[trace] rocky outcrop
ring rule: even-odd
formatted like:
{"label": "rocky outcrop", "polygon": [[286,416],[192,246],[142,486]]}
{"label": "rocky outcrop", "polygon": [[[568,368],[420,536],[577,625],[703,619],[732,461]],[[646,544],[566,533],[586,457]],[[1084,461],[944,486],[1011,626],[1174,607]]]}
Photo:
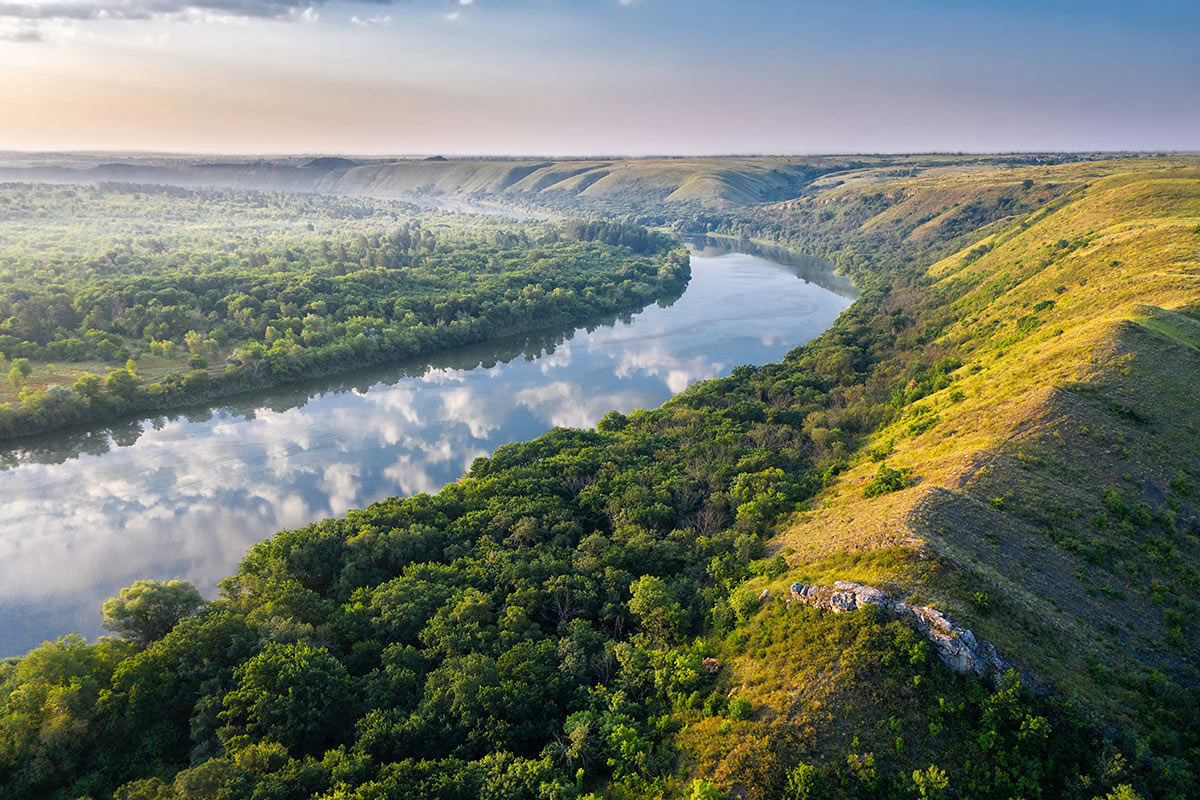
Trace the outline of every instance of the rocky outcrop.
{"label": "rocky outcrop", "polygon": [[873,606],[899,617],[913,626],[934,646],[939,658],[947,667],[960,674],[973,674],[998,682],[1010,666],[990,643],[977,639],[971,631],[956,624],[932,607],[913,605],[892,597],[878,588],[845,581],[837,581],[831,587],[796,583],[791,584],[789,601],[797,601],[836,613],[844,613],[868,606]]}
{"label": "rocky outcrop", "polygon": [[855,610],[866,605],[875,605],[887,610],[895,610],[896,602],[881,590],[873,587],[844,581],[838,581],[832,586],[824,586],[793,583],[790,588],[791,598],[813,606],[839,613]]}

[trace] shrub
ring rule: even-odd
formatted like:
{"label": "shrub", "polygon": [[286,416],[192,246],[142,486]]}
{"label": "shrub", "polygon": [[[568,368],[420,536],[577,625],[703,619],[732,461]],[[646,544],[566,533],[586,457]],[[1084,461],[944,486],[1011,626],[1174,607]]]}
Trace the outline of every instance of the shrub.
{"label": "shrub", "polygon": [[913,784],[919,798],[946,798],[949,785],[947,773],[932,764],[926,771],[914,771],[912,775]]}
{"label": "shrub", "polygon": [[979,613],[988,613],[991,608],[991,603],[990,596],[985,592],[975,592],[972,596],[972,604]]}
{"label": "shrub", "polygon": [[864,488],[863,493],[864,498],[871,498],[902,490],[907,485],[902,471],[883,464],[873,478]]}
{"label": "shrub", "polygon": [[771,559],[762,559],[751,562],[749,568],[751,573],[758,576],[778,577],[786,573],[788,569],[787,561],[781,555],[777,555]]}
{"label": "shrub", "polygon": [[727,713],[728,717],[735,720],[746,720],[750,718],[753,708],[751,702],[744,698],[734,698],[729,701]]}
{"label": "shrub", "polygon": [[710,782],[699,779],[697,779],[692,782],[689,800],[720,800],[724,796],[716,786]]}
{"label": "shrub", "polygon": [[729,602],[739,622],[744,622],[758,610],[759,604],[758,598],[759,592],[748,584],[742,584],[731,593]]}
{"label": "shrub", "polygon": [[801,763],[787,772],[787,780],[783,795],[784,800],[816,800],[825,796],[821,775],[817,768],[811,765]]}

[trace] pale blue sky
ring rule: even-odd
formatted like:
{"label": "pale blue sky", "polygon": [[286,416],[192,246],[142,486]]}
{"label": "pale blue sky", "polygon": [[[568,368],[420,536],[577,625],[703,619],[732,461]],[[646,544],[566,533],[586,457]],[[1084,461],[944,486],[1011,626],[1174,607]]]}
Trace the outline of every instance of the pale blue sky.
{"label": "pale blue sky", "polygon": [[277,0],[0,0],[0,149],[148,149],[180,152],[533,154],[782,153],[941,150],[1200,149],[1200,3],[1163,0],[1132,2],[960,2],[921,0],[401,0],[390,3]]}

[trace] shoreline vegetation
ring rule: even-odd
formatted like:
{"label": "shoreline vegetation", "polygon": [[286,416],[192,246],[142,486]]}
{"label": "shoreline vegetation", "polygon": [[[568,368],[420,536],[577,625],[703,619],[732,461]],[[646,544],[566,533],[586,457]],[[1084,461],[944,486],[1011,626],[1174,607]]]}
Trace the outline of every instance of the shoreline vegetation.
{"label": "shoreline vegetation", "polygon": [[[697,383],[659,408],[607,415],[591,430],[562,429],[500,448],[436,494],[394,499],[277,535],[252,548],[216,599],[202,605],[181,585],[137,583],[104,607],[121,639],[65,637],[0,665],[0,786],[16,797],[188,800],[206,798],[654,800],[920,798],[1187,800],[1200,790],[1200,507],[1200,440],[1191,411],[1200,403],[1200,161],[1184,158],[1009,162],[945,156],[814,169],[807,163],[776,177],[731,161],[726,183],[752,195],[756,180],[777,181],[788,199],[703,197],[663,206],[659,184],[622,198],[559,194],[540,200],[557,211],[606,215],[639,224],[765,238],[829,257],[863,292],[826,332],[773,364],[737,367],[728,377]],[[994,682],[949,671],[917,631],[868,607],[838,614],[785,601],[789,584],[830,585],[849,580],[947,615],[997,646],[1014,669]]]}
{"label": "shoreline vegetation", "polygon": [[[561,325],[602,314],[632,311],[682,290],[689,278],[688,255],[671,238],[621,223],[567,221],[525,224],[434,213],[398,204],[165,187],[72,187],[0,187],[0,224],[14,234],[5,238],[10,260],[0,272],[0,365],[9,385],[0,397],[0,441],[180,407]],[[137,204],[157,206],[166,223],[151,226],[126,217],[133,230],[94,242],[85,237]],[[294,230],[269,240],[268,225],[287,211]],[[251,218],[221,235],[217,215]],[[357,235],[342,230],[345,218],[354,221]],[[311,231],[315,223],[329,228],[324,236]],[[103,373],[74,366],[81,363],[106,369]]]}

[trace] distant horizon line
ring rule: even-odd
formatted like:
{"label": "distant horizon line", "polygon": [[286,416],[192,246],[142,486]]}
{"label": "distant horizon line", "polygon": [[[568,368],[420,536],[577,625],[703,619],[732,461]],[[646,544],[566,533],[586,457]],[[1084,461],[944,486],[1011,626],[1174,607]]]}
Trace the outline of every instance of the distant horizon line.
{"label": "distant horizon line", "polygon": [[1119,150],[1092,149],[1070,150],[988,150],[838,151],[692,153],[588,153],[562,154],[528,153],[359,153],[344,151],[244,152],[232,151],[194,152],[166,150],[104,149],[57,149],[43,150],[0,148],[0,156],[77,156],[188,158],[292,159],[331,157],[350,159],[412,161],[440,159],[450,161],[519,160],[655,160],[754,158],[859,157],[940,156],[1052,156],[1075,155],[1128,156],[1200,156],[1200,149],[1141,149]]}

